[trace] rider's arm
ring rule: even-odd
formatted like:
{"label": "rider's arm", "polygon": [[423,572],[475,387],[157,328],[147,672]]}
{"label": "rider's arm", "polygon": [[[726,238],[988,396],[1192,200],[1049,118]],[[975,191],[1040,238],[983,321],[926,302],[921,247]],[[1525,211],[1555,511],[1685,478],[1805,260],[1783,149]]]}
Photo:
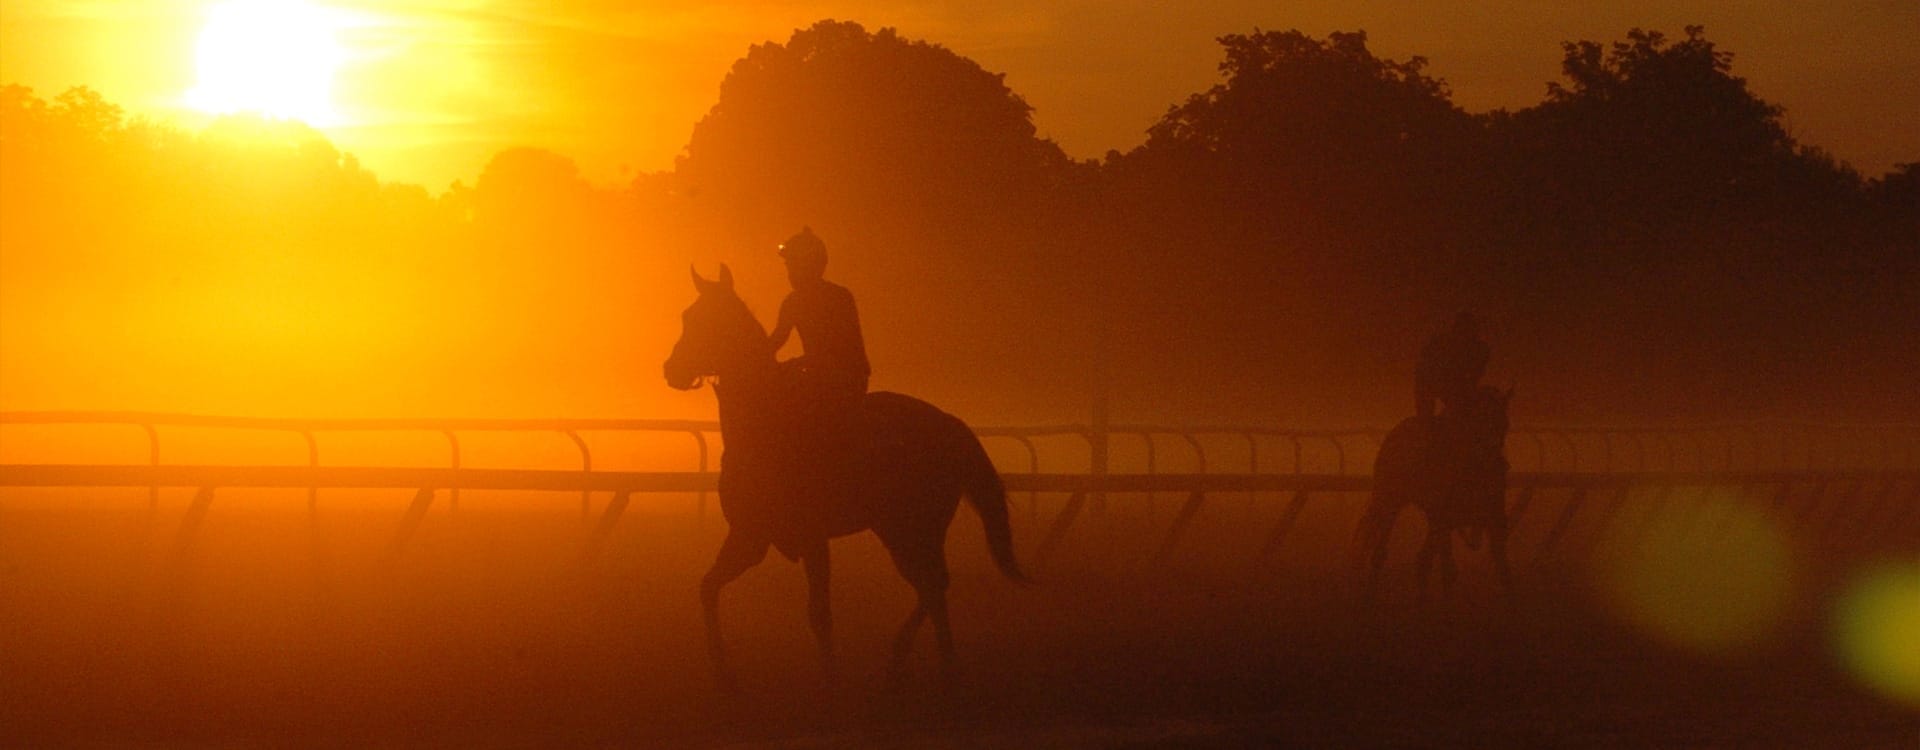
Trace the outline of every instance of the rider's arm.
{"label": "rider's arm", "polygon": [[791,309],[791,299],[790,297],[781,305],[776,326],[769,338],[772,349],[777,353],[786,343],[793,329]]}

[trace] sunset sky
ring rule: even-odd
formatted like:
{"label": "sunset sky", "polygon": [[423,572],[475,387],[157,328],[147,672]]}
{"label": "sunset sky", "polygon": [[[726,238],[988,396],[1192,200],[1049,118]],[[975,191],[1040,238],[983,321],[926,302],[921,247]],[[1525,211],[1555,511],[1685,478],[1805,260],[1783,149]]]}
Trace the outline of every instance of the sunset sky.
{"label": "sunset sky", "polygon": [[[658,2],[471,0],[403,0],[391,3],[267,0],[296,31],[291,39],[202,41],[217,35],[209,19],[245,14],[248,2],[11,0],[0,6],[0,81],[30,85],[46,96],[82,83],[137,112],[195,122],[195,106],[213,108],[193,91],[236,67],[288,79],[277,95],[323,97],[326,112],[304,115],[383,177],[438,186],[475,175],[491,153],[511,145],[535,145],[563,152],[599,181],[669,167],[731,64],[753,43],[786,39],[792,30],[823,18],[848,19],[941,43],[997,72],[1035,107],[1038,128],[1081,159],[1133,147],[1167,106],[1215,81],[1219,34],[1294,27],[1315,35],[1360,28],[1382,56],[1426,55],[1468,110],[1530,106],[1556,75],[1561,40],[1615,40],[1633,25],[1679,33],[1686,23],[1703,24],[1763,97],[1788,107],[1788,122],[1800,140],[1820,145],[1872,175],[1920,154],[1920,4],[1905,0],[1829,4],[1776,0],[1706,3],[1684,10],[1665,2],[1544,3],[1527,0],[1437,4],[1406,2],[1090,2],[1067,0],[956,2]],[[276,73],[272,65],[234,63],[263,53],[331,57],[318,71]]]}

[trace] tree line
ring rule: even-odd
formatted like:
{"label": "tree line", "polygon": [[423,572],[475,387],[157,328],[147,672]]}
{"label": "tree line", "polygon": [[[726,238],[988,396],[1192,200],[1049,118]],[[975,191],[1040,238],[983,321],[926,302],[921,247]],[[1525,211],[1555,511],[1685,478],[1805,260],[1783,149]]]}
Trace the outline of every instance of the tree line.
{"label": "tree line", "polygon": [[[859,295],[876,363],[876,383],[1015,414],[1070,418],[1084,403],[1092,371],[1114,372],[1116,395],[1144,418],[1182,413],[1367,420],[1403,409],[1417,343],[1459,308],[1489,319],[1497,371],[1531,382],[1537,406],[1573,418],[1920,413],[1912,389],[1898,387],[1920,364],[1920,159],[1869,177],[1788,132],[1781,107],[1760,98],[1698,26],[1677,38],[1638,29],[1611,43],[1571,42],[1540,103],[1517,111],[1465,112],[1422,58],[1384,59],[1369,50],[1365,33],[1254,32],[1221,37],[1220,81],[1169,107],[1135,149],[1077,161],[1035,131],[1031,107],[996,74],[940,45],[826,20],[737,60],[673,168],[614,186],[590,184],[566,156],[530,147],[498,152],[472,181],[437,191],[383,181],[304,125],[231,116],[198,133],[135,117],[83,87],[46,99],[18,85],[0,89],[0,371],[56,359],[76,368],[102,364],[46,338],[44,322],[63,309],[112,311],[65,316],[100,349],[139,351],[149,364],[193,373],[190,337],[235,347],[275,331],[195,333],[212,319],[178,311],[249,288],[287,309],[288,335],[326,338],[328,345],[281,352],[237,351],[289,394],[344,379],[343,357],[370,368],[397,361],[442,375],[409,387],[456,404],[503,387],[554,391],[527,408],[574,413],[622,403],[665,355],[689,259],[730,261],[752,299],[770,306],[780,283],[772,245],[805,223],[828,239],[834,275]],[[380,325],[300,326],[299,311]],[[40,394],[45,386],[0,376],[0,390]]]}

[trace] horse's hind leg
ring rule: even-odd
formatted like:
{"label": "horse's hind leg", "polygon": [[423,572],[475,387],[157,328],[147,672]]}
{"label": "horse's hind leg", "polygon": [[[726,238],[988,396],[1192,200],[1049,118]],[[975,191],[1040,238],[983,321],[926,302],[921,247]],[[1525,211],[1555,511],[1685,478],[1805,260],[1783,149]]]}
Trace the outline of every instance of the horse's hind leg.
{"label": "horse's hind leg", "polygon": [[730,531],[723,543],[714,563],[703,578],[700,593],[704,616],[709,654],[717,683],[722,691],[728,693],[737,692],[737,682],[727,661],[719,624],[718,605],[719,593],[723,587],[763,560],[770,542],[763,540],[750,539],[735,531]]}
{"label": "horse's hind leg", "polygon": [[809,585],[809,621],[819,648],[824,676],[829,682],[835,679],[835,663],[833,651],[831,604],[830,595],[830,564],[829,545],[823,539],[820,544],[806,552],[802,557]]}
{"label": "horse's hind leg", "polygon": [[1417,575],[1417,593],[1420,600],[1424,601],[1427,593],[1429,575],[1435,556],[1449,543],[1448,532],[1445,527],[1429,518],[1427,536],[1418,554],[1416,563]]}
{"label": "horse's hind leg", "polygon": [[898,570],[917,593],[917,606],[897,635],[890,674],[897,680],[904,675],[906,661],[921,623],[928,618],[932,620],[938,645],[942,676],[950,681],[952,677],[954,653],[947,608],[946,593],[950,579],[944,556],[944,529],[934,533],[913,535],[882,535]]}
{"label": "horse's hind leg", "polygon": [[949,622],[946,595],[947,587],[946,572],[943,566],[937,585],[931,584],[919,590],[922,609],[926,611],[933,624],[939,652],[940,665],[943,682],[949,684],[953,683],[955,654]]}
{"label": "horse's hind leg", "polygon": [[1386,558],[1392,531],[1400,511],[1398,505],[1379,510],[1377,519],[1374,512],[1369,512],[1367,518],[1362,521],[1370,525],[1363,532],[1363,539],[1372,547],[1366,551],[1369,556],[1367,577],[1365,587],[1367,600],[1372,600],[1377,590],[1379,576]]}
{"label": "horse's hind leg", "polygon": [[1458,573],[1457,568],[1452,552],[1452,535],[1448,535],[1442,540],[1438,555],[1440,563],[1442,590],[1443,597],[1452,597]]}

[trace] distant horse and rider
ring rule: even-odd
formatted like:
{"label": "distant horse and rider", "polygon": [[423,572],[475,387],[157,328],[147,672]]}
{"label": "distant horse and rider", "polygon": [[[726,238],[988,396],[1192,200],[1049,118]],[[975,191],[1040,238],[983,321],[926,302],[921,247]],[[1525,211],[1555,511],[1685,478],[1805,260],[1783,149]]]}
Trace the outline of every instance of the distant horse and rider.
{"label": "distant horse and rider", "polygon": [[[852,294],[824,279],[825,245],[809,230],[802,230],[780,248],[794,289],[782,306],[776,331],[770,335],[734,290],[733,275],[724,264],[713,281],[692,273],[698,299],[683,313],[683,332],[663,367],[668,386],[687,391],[709,381],[718,400],[723,443],[719,497],[730,530],[700,588],[710,657],[722,690],[738,690],[720,629],[718,601],[722,588],[765,559],[769,546],[804,564],[809,586],[809,618],[827,677],[834,674],[828,541],[833,538],[872,530],[917,595],[917,602],[895,638],[889,676],[899,680],[922,623],[932,620],[943,678],[952,678],[954,653],[946,596],[950,578],[944,548],[947,531],[963,495],[981,517],[992,560],[1010,580],[1027,580],[1015,559],[1004,485],[978,438],[963,421],[911,396],[866,390],[868,368]],[[780,346],[797,331],[805,354],[787,363],[775,360]]]}
{"label": "distant horse and rider", "polygon": [[1397,424],[1384,439],[1375,462],[1371,498],[1355,534],[1355,559],[1365,567],[1365,592],[1370,599],[1376,592],[1393,527],[1403,508],[1418,507],[1427,521],[1426,536],[1417,558],[1418,591],[1424,597],[1432,564],[1439,560],[1443,588],[1450,591],[1458,573],[1452,557],[1452,538],[1457,532],[1470,549],[1477,549],[1485,538],[1503,591],[1511,589],[1511,575],[1506,553],[1508,533],[1505,499],[1509,466],[1504,451],[1512,389],[1501,390],[1480,384],[1488,359],[1488,347],[1478,336],[1477,323],[1471,314],[1461,312],[1452,328],[1434,337],[1423,349],[1416,371],[1416,414]]}

